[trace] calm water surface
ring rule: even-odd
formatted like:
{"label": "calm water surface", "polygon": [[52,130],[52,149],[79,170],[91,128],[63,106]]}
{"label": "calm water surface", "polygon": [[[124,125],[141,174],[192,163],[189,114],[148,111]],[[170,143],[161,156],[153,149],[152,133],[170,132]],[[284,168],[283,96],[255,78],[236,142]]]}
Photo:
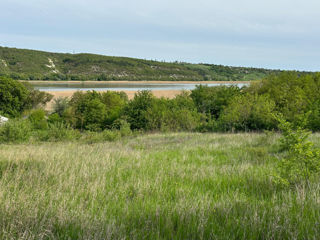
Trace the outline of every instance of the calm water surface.
{"label": "calm water surface", "polygon": [[[96,83],[92,84],[88,83],[58,83],[40,83],[32,84],[34,88],[42,91],[58,91],[81,90],[85,91],[90,90],[103,91],[110,90],[114,90],[118,91],[127,90],[137,91],[142,90],[191,90],[195,88],[199,84],[191,83],[162,83],[164,84],[158,83]],[[201,85],[215,86],[219,86],[224,85],[226,86],[235,85],[239,87],[247,86],[249,84],[241,83],[232,84],[230,83],[211,83],[207,84],[203,84]]]}

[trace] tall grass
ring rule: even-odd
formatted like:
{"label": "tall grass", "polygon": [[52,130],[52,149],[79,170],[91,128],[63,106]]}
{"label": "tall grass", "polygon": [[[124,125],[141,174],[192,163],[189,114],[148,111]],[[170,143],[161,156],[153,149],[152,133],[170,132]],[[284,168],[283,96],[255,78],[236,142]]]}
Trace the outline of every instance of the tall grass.
{"label": "tall grass", "polygon": [[[269,174],[273,169],[278,157],[276,144],[277,136],[257,134],[211,134],[171,133],[169,134],[155,134],[121,139],[115,142],[88,144],[76,142],[64,142],[21,145],[0,145],[0,239],[318,239],[320,235],[320,184],[318,179],[313,180],[308,184],[286,189],[274,185]],[[314,134],[311,139],[319,144],[320,134]]]}

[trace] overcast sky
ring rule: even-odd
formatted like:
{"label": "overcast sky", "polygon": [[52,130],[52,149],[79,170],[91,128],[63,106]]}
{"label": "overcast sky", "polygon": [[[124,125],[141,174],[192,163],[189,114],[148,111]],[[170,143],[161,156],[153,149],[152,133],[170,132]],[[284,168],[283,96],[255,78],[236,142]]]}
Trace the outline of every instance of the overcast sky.
{"label": "overcast sky", "polygon": [[172,61],[176,60],[197,63],[207,63],[240,66],[319,71],[320,67],[320,0],[199,0],[195,1],[183,0],[31,0],[0,0],[1,13],[0,18],[0,46],[35,49],[58,52],[86,52],[117,56],[126,56],[139,58]]}

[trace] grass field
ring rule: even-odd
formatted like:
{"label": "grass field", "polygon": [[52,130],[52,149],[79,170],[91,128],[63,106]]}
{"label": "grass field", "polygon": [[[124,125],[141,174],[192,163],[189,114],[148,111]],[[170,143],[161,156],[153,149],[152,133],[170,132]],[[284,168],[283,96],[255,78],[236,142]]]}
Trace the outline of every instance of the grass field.
{"label": "grass field", "polygon": [[[169,134],[153,134],[124,139],[114,142],[87,144],[76,142],[67,142],[12,145],[0,145],[0,239],[320,239],[320,180],[313,180],[308,184],[286,189],[276,186],[271,180],[270,175],[280,154],[277,150],[277,136],[269,136],[261,134],[220,134],[173,133]],[[311,139],[320,147],[320,134],[314,134]]]}

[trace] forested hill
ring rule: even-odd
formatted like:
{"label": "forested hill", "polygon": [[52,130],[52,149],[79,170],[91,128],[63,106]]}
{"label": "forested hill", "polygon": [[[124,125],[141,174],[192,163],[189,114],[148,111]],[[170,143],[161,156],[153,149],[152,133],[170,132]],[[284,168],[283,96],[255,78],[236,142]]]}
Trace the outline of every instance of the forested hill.
{"label": "forested hill", "polygon": [[114,57],[91,54],[73,54],[55,53],[40,51],[0,47],[0,75],[6,75],[15,79],[26,80],[122,80],[173,80],[180,81],[185,80],[201,81],[199,80],[226,81],[244,81],[257,80],[262,78],[269,74],[280,72],[277,70],[270,70],[258,68],[232,67],[209,64],[193,64],[177,62],[172,63],[121,57]]}

